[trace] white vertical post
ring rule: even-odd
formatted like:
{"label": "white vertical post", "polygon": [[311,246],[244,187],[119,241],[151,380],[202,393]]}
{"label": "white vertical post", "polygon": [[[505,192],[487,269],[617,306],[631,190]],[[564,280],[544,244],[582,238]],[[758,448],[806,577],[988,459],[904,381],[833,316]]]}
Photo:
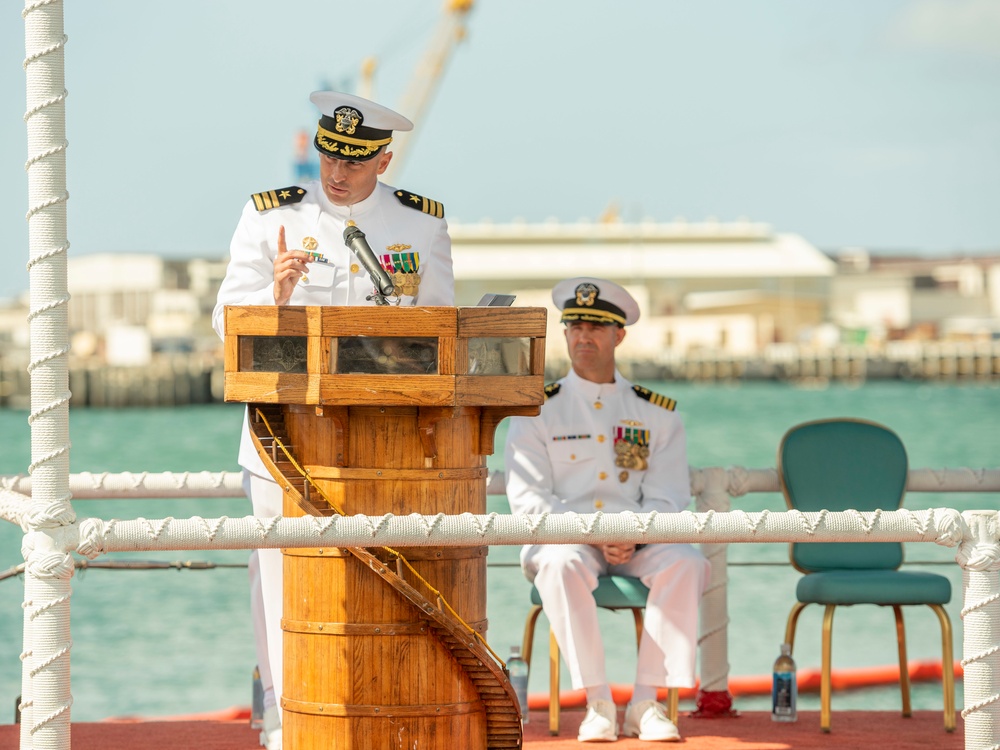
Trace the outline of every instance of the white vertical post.
{"label": "white vertical post", "polygon": [[[728,587],[727,544],[703,544],[699,546],[711,565],[710,578],[700,606],[700,620],[701,634],[699,640],[700,666],[700,687],[697,698],[696,716],[713,717],[730,714],[732,707],[732,698],[728,691],[729,664],[728,659]],[[731,508],[731,500],[728,490],[728,473],[724,468],[712,467],[701,471],[702,486],[696,496],[696,512],[728,512]]]}
{"label": "white vertical post", "polygon": [[997,574],[1000,569],[1000,527],[997,511],[969,511],[962,514],[969,531],[964,537],[956,559],[963,568],[964,597],[962,613],[964,634],[962,663],[964,671],[964,709],[965,749],[970,750],[984,750],[1000,746],[1000,579]]}
{"label": "white vertical post", "polygon": [[75,516],[69,502],[68,365],[66,242],[65,113],[63,8],[61,0],[26,0],[24,12],[28,158],[30,307],[29,324],[31,347],[31,447],[32,501],[23,522],[26,534],[22,550],[25,556],[24,649],[22,657],[22,721],[20,740],[22,750],[70,750],[69,602],[73,560],[60,546],[58,528],[74,522]]}

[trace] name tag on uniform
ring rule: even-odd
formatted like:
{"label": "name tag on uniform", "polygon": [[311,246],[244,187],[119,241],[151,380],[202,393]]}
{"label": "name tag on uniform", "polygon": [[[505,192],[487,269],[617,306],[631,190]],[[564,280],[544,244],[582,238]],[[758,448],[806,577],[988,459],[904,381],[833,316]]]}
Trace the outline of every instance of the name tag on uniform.
{"label": "name tag on uniform", "polygon": [[336,273],[335,267],[325,257],[321,260],[318,258],[308,261],[307,282],[303,282],[307,287],[328,288],[333,286]]}

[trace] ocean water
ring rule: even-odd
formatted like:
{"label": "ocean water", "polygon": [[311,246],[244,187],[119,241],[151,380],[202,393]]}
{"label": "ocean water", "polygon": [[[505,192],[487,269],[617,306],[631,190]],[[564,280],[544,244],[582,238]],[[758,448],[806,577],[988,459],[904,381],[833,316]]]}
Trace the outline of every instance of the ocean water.
{"label": "ocean water", "polygon": [[[116,558],[177,561],[206,560],[222,566],[211,570],[87,571],[73,577],[72,647],[73,721],[87,721],[126,716],[165,716],[249,705],[254,663],[244,551],[119,554]],[[862,417],[885,423],[903,437],[913,468],[997,467],[1000,461],[995,429],[1000,412],[1000,388],[988,385],[960,386],[881,382],[854,388],[801,389],[787,384],[698,385],[683,383],[644,383],[678,400],[687,428],[691,465],[772,468],[781,434],[797,422],[832,416]],[[234,470],[242,413],[240,404],[171,409],[119,410],[73,410],[70,415],[72,472]],[[768,675],[778,651],[798,574],[789,567],[785,544],[740,544],[729,547],[729,657],[732,675]],[[876,607],[850,607],[837,609],[833,642],[835,668],[889,665],[896,661],[892,611]],[[521,640],[529,587],[516,565],[517,547],[496,547],[489,553],[489,643],[503,656]],[[74,501],[78,517],[131,518],[243,516],[249,513],[249,503],[242,499]],[[0,581],[0,723],[11,723],[21,680],[23,582],[17,577]],[[906,560],[950,577],[954,596],[948,608],[955,630],[955,654],[961,658],[961,573],[952,550],[932,544],[910,544]],[[629,614],[602,613],[611,682],[631,683],[636,659]],[[0,410],[0,430],[7,440],[0,458],[0,474],[24,473],[31,457],[26,411]],[[937,619],[927,608],[909,608],[906,615],[910,660],[937,660],[941,654]],[[800,618],[795,654],[799,668],[819,668],[821,609],[812,606]],[[996,494],[909,494],[907,507],[997,508]],[[833,708],[892,709],[899,706],[898,689],[889,687],[834,694]],[[21,563],[21,529],[0,520],[0,572]],[[545,617],[539,620],[530,692],[547,691]],[[784,510],[780,494],[754,494],[734,499],[734,508]],[[914,684],[915,709],[940,709],[940,684]],[[769,697],[737,697],[737,709],[766,710]],[[818,708],[818,694],[801,695],[800,709]],[[490,497],[490,510],[507,512],[505,498]],[[488,459],[491,470],[503,467],[499,452]],[[500,425],[496,444],[502,447],[505,425]]]}

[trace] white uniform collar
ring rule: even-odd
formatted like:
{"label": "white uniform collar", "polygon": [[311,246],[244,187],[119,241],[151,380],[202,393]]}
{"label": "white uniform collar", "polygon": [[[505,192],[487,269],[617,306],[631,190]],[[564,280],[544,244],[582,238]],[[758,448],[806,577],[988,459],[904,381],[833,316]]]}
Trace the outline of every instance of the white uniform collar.
{"label": "white uniform collar", "polygon": [[606,398],[616,394],[624,386],[628,386],[628,383],[616,369],[615,372],[615,379],[613,383],[597,383],[585,379],[576,374],[575,370],[571,368],[564,381],[567,385],[571,385],[575,389],[586,397],[591,399]]}
{"label": "white uniform collar", "polygon": [[361,201],[350,206],[341,206],[333,204],[327,197],[323,189],[322,181],[316,181],[316,187],[318,194],[318,202],[322,210],[344,221],[364,215],[376,207],[380,198],[379,193],[383,188],[382,182],[377,182],[375,188],[369,196]]}

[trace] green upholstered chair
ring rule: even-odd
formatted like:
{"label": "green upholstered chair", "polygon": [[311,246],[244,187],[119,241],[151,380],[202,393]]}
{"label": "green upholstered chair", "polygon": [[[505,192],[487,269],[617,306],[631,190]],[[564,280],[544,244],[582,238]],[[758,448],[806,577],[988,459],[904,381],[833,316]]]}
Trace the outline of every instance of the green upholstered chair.
{"label": "green upholstered chair", "polygon": [[[785,641],[794,646],[796,622],[803,609],[812,603],[825,605],[822,632],[821,699],[821,730],[830,731],[832,616],[837,605],[872,604],[892,607],[896,623],[903,716],[912,715],[902,605],[927,605],[935,611],[941,626],[945,730],[955,730],[954,682],[951,623],[943,607],[951,598],[950,580],[938,574],[897,570],[903,562],[903,544],[878,542],[834,543],[793,543],[790,550],[792,565],[805,574],[797,583],[795,603],[787,620]],[[859,419],[830,419],[804,423],[791,428],[782,439],[778,453],[778,472],[787,507],[805,512],[856,510],[862,511],[897,510],[902,504],[909,469],[906,451],[900,438],[885,426]]]}
{"label": "green upholstered chair", "polygon": [[[631,610],[634,619],[637,647],[641,637],[643,626],[643,614],[649,589],[636,577],[609,576],[599,576],[594,596],[598,607],[610,610]],[[549,638],[549,687],[549,728],[552,735],[559,734],[560,653],[558,645],[550,629]],[[541,596],[533,585],[531,592],[532,606],[526,621],[522,645],[522,653],[527,663],[531,665],[535,625],[542,608]],[[679,693],[677,689],[669,689],[668,694],[668,717],[677,725]]]}

